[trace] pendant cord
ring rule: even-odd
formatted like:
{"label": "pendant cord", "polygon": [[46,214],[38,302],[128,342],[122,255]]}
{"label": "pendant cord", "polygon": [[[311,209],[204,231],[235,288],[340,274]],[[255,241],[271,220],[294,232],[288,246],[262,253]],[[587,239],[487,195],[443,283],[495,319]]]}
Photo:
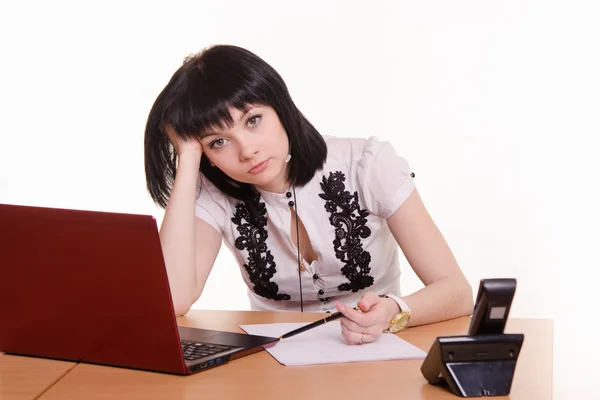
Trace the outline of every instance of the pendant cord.
{"label": "pendant cord", "polygon": [[294,186],[292,186],[292,190],[294,199],[295,211],[295,223],[296,227],[297,245],[298,270],[299,286],[300,292],[301,312],[303,312],[303,294],[302,287],[301,270],[300,247],[299,233],[298,210],[298,205]]}

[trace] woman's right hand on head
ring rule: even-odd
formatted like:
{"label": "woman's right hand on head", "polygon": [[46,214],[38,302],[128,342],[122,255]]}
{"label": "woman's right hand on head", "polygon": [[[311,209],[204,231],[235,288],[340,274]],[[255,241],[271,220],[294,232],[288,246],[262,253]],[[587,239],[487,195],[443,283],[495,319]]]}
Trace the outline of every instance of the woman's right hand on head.
{"label": "woman's right hand on head", "polygon": [[179,158],[186,157],[189,155],[195,156],[199,160],[202,155],[203,150],[200,141],[196,139],[192,139],[186,140],[178,136],[175,132],[174,128],[170,125],[166,125],[165,128],[166,133],[169,140],[175,149],[176,153]]}

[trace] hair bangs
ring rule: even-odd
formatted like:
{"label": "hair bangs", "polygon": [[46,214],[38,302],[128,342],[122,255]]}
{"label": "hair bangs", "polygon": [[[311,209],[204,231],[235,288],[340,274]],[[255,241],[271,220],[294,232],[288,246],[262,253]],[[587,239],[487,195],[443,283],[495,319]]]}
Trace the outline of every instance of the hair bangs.
{"label": "hair bangs", "polygon": [[186,88],[174,99],[166,110],[163,119],[165,123],[171,124],[177,134],[186,139],[191,138],[202,138],[217,128],[223,130],[231,128],[235,123],[230,111],[233,108],[245,113],[254,105],[271,105],[269,99],[260,97],[257,93],[265,93],[265,90],[257,90],[257,82],[253,82],[247,77],[241,77],[237,74],[226,71],[215,71],[211,74],[202,73],[201,68],[197,68],[184,86]]}

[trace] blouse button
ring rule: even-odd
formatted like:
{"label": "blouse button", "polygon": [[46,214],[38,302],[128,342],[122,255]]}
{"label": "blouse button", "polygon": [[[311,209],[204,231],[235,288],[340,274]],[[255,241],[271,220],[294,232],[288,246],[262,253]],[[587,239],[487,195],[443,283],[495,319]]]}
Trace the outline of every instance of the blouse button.
{"label": "blouse button", "polygon": [[291,192],[287,192],[286,195],[287,198],[289,198],[293,195],[292,194]]}
{"label": "blouse button", "polygon": [[289,201],[288,205],[291,207],[295,206],[294,205],[294,202],[293,201]]}
{"label": "blouse button", "polygon": [[321,288],[318,292],[319,295],[323,295],[324,294],[324,290],[322,289]]}
{"label": "blouse button", "polygon": [[313,279],[317,280],[318,278],[319,280],[319,275],[316,273],[313,275]]}

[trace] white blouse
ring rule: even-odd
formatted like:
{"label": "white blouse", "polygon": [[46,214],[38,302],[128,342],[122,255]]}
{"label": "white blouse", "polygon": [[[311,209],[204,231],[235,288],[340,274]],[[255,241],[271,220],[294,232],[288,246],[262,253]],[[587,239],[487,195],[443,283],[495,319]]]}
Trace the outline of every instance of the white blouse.
{"label": "white blouse", "polygon": [[311,263],[301,260],[305,270],[301,274],[302,300],[304,311],[333,311],[337,300],[354,307],[364,291],[371,291],[379,294],[390,293],[400,296],[399,247],[385,222],[410,195],[415,187],[408,162],[397,155],[391,144],[372,137],[368,139],[343,138],[324,136],[329,151],[324,166],[306,186],[295,189],[295,205],[291,189],[280,194],[260,190],[255,203],[263,216],[253,226],[248,219],[248,212],[245,203],[226,196],[202,175],[199,180],[195,214],[221,233],[223,240],[238,262],[253,310],[271,310],[300,311],[300,281],[297,249],[290,236],[292,225],[291,207],[293,206],[304,226],[317,259]]}

